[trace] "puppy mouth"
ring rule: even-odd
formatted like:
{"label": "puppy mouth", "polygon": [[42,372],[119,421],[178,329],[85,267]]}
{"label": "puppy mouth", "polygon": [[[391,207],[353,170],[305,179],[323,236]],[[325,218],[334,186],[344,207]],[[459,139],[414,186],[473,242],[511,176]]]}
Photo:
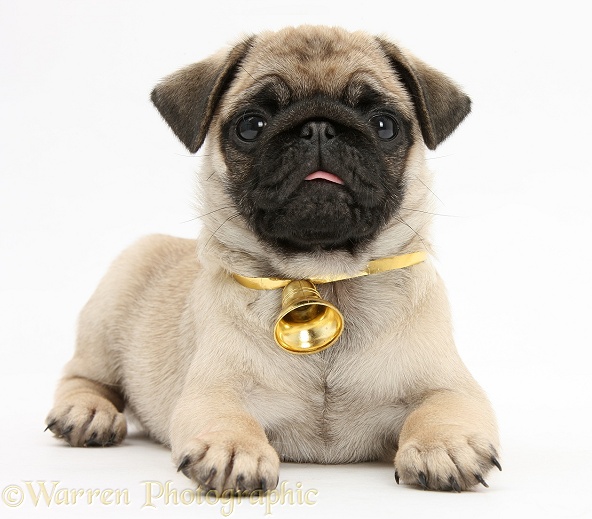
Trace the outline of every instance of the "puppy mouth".
{"label": "puppy mouth", "polygon": [[332,173],[325,171],[319,171],[321,170],[311,173],[303,180],[307,181],[318,180],[326,181],[337,184],[341,185],[345,184],[343,180],[338,176]]}
{"label": "puppy mouth", "polygon": [[259,237],[281,248],[283,252],[344,249],[351,250],[369,240],[382,224],[390,210],[386,190],[372,176],[373,170],[360,172],[361,168],[341,168],[339,164],[334,164],[330,167],[312,164],[308,168],[303,164],[299,171],[290,170],[280,181],[262,183],[250,192],[253,205],[247,213]]}
{"label": "puppy mouth", "polygon": [[278,168],[260,167],[254,188],[250,193],[253,204],[250,214],[253,226],[260,238],[282,248],[283,252],[344,249],[351,250],[369,240],[382,224],[388,211],[387,188],[381,183],[380,163],[359,164],[341,164],[348,148],[344,146],[345,152],[322,153],[320,157],[299,155],[290,167]]}

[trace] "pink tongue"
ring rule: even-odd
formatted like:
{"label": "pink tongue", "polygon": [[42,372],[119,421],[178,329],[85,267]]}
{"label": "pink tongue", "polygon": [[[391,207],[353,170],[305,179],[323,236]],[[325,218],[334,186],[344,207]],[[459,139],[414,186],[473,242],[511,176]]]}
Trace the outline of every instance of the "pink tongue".
{"label": "pink tongue", "polygon": [[339,177],[331,173],[323,171],[317,171],[305,177],[305,180],[310,180],[321,179],[325,180],[342,185],[344,184],[343,180]]}

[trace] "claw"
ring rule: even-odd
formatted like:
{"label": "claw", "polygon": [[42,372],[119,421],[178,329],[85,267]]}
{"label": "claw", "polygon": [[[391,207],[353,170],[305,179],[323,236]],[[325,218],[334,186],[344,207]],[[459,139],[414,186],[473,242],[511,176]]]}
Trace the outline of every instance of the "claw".
{"label": "claw", "polygon": [[418,477],[419,483],[425,491],[426,490],[428,489],[427,479],[425,473],[421,472],[419,472]]}
{"label": "claw", "polygon": [[56,420],[52,421],[51,421],[44,430],[43,432],[45,432],[53,427],[57,422]]}
{"label": "claw", "polygon": [[267,482],[265,478],[262,478],[260,481],[260,483],[261,489],[263,493],[267,492],[268,488],[268,486]]}
{"label": "claw", "polygon": [[213,466],[209,473],[207,480],[204,483],[204,485],[209,486],[212,480],[216,475],[217,473],[217,469],[214,467]]}
{"label": "claw", "polygon": [[461,493],[461,488],[458,482],[454,476],[450,476],[449,481],[450,484],[454,492]]}
{"label": "claw", "polygon": [[189,456],[185,456],[181,462],[177,469],[177,472],[185,471],[183,470],[186,469],[190,462],[190,458]]}
{"label": "claw", "polygon": [[397,484],[400,484],[400,480],[399,475],[397,471],[395,471],[395,473],[394,477]]}
{"label": "claw", "polygon": [[479,483],[483,485],[484,487],[489,488],[489,486],[480,474],[475,474],[475,478],[477,479]]}
{"label": "claw", "polygon": [[97,432],[93,432],[86,442],[84,444],[85,447],[89,447],[100,446],[102,445],[95,441],[97,436]]}
{"label": "claw", "polygon": [[500,471],[502,471],[502,468],[499,462],[495,456],[492,456],[491,461],[499,470]]}

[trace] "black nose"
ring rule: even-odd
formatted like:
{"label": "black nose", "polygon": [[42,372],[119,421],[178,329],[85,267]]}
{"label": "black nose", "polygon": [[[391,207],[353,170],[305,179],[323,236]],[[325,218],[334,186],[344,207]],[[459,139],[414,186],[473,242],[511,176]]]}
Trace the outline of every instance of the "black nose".
{"label": "black nose", "polygon": [[321,144],[335,137],[337,133],[334,126],[330,122],[322,120],[318,121],[314,120],[312,121],[308,121],[301,127],[300,137],[304,139],[312,141],[312,142],[317,141]]}

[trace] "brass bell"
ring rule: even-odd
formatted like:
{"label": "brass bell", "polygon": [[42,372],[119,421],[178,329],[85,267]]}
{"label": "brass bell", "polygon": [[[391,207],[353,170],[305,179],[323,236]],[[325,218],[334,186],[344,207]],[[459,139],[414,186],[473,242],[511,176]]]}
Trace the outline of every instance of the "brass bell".
{"label": "brass bell", "polygon": [[302,354],[315,353],[327,348],[336,342],[343,330],[344,319],[339,310],[333,305],[321,298],[314,284],[307,280],[291,281],[282,291],[282,310],[275,324],[274,337],[278,345],[292,353]]}

